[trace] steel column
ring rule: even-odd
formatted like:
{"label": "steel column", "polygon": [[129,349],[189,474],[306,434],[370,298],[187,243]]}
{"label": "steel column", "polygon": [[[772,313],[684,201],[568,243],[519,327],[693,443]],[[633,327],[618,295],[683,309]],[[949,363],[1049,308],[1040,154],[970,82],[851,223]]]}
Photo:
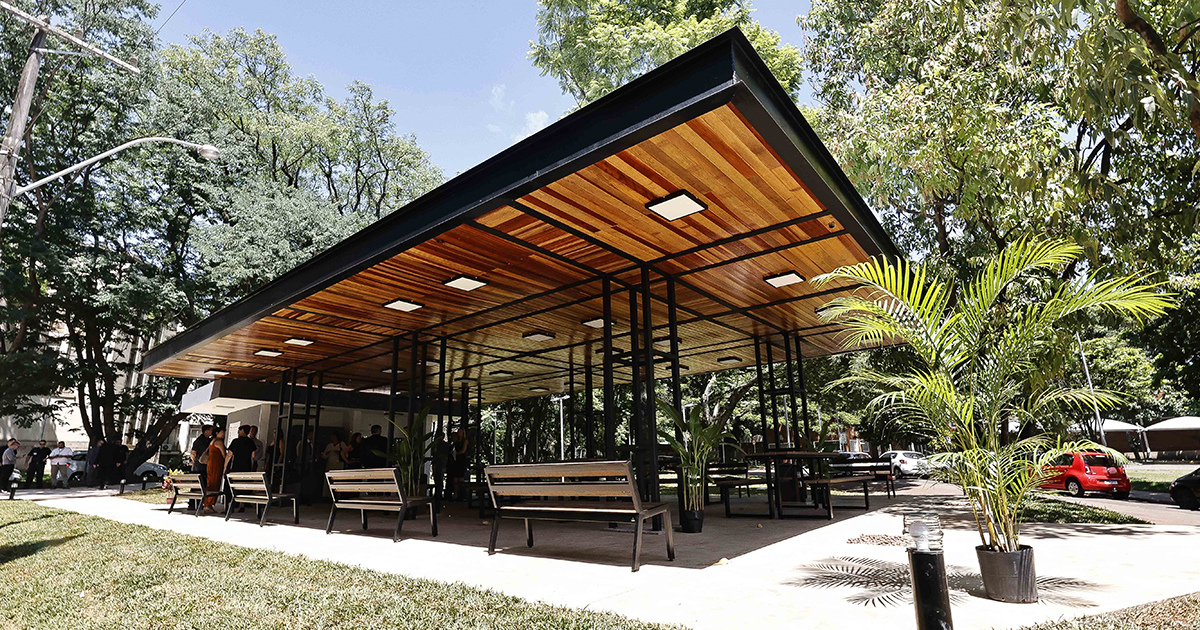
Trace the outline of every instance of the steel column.
{"label": "steel column", "polygon": [[569,430],[569,460],[576,459],[575,452],[577,443],[576,436],[575,405],[575,375],[574,350],[571,349],[569,356],[568,400],[564,401],[567,405],[567,419]]}
{"label": "steel column", "polygon": [[605,422],[604,423],[604,455],[606,459],[615,459],[616,428],[615,389],[613,367],[613,347],[612,304],[611,297],[612,291],[611,280],[607,277],[602,280],[603,296],[603,317],[604,321],[603,344],[603,389]]}
{"label": "steel column", "polygon": [[[766,417],[766,407],[762,363],[761,340],[756,336],[754,340],[755,348],[755,360],[760,420],[762,428],[762,441],[764,454],[769,449],[768,442],[768,425]],[[774,519],[775,515],[774,489],[776,485],[773,476],[773,468],[770,458],[765,458],[765,469],[767,485],[768,517]]]}
{"label": "steel column", "polygon": [[[679,354],[679,344],[678,315],[676,305],[676,290],[674,278],[668,275],[666,281],[668,316],[668,332],[670,339],[670,356],[672,405],[676,412],[683,418],[681,373]],[[685,508],[683,497],[683,476],[681,468],[677,472],[677,500],[679,513],[682,514]],[[677,425],[673,429],[677,440],[682,438],[681,429]]]}
{"label": "steel column", "polygon": [[[410,363],[408,377],[408,391],[407,395],[408,407],[408,420],[406,424],[408,427],[408,434],[407,439],[412,440],[414,435],[414,423],[418,411],[417,388],[416,380],[419,367],[418,366],[419,333],[414,330],[410,344]],[[421,435],[425,431],[420,427]],[[389,445],[394,448],[393,444]]]}
{"label": "steel column", "polygon": [[798,439],[799,434],[798,417],[795,394],[796,392],[796,382],[792,365],[792,352],[791,350],[792,344],[788,342],[791,335],[785,333],[783,337],[785,356],[786,373],[788,381],[788,391],[787,396],[790,412],[790,424],[791,440],[796,447],[800,448]]}
{"label": "steel column", "polygon": [[585,415],[584,423],[585,441],[585,458],[595,457],[593,384],[592,363],[592,346],[589,342],[585,347],[585,356],[584,389],[586,394],[584,411]]}
{"label": "steel column", "polygon": [[[646,482],[648,491],[646,495],[649,501],[658,501],[660,495],[658,469],[658,445],[657,436],[655,370],[652,308],[649,267],[643,267],[641,271],[643,348],[644,354],[644,373],[642,381],[643,396],[641,439],[647,441],[644,445],[647,469]],[[661,530],[663,519],[655,517],[652,528],[656,531]]]}
{"label": "steel column", "polygon": [[390,391],[388,403],[388,417],[389,423],[387,437],[390,450],[395,438],[396,406],[396,399],[398,391],[398,358],[400,339],[398,337],[393,338],[392,349],[390,381]]}
{"label": "steel column", "polygon": [[638,294],[636,288],[631,287],[628,291],[630,326],[630,349],[629,353],[631,372],[631,413],[627,435],[630,449],[630,454],[638,478],[644,485],[645,481],[645,470],[642,466],[641,455],[641,436],[643,412],[641,361],[639,354],[640,316],[638,312]]}
{"label": "steel column", "polygon": [[802,354],[799,335],[795,335],[794,338],[796,357],[802,408],[804,434],[811,439],[807,395],[807,387],[803,363],[803,356]]}

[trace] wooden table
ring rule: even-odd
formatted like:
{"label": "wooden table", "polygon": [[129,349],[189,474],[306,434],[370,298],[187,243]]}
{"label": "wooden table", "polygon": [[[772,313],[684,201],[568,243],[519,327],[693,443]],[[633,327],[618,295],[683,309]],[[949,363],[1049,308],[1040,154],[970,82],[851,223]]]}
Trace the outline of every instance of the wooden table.
{"label": "wooden table", "polygon": [[[829,461],[838,457],[839,453],[825,452],[814,452],[790,450],[774,450],[770,451],[744,454],[744,459],[751,461],[760,461],[765,464],[768,489],[768,518],[805,518],[809,516],[793,515],[786,515],[783,510],[784,506],[780,490],[779,468],[778,464],[785,461],[803,461],[811,463],[809,474],[814,477],[819,476],[814,468],[825,468]],[[791,504],[818,507],[814,499],[814,503]]]}

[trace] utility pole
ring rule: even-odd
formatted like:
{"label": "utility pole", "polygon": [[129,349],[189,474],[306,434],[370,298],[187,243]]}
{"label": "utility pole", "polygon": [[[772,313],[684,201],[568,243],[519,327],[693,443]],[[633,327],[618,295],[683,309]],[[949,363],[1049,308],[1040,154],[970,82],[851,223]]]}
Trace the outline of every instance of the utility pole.
{"label": "utility pole", "polygon": [[101,57],[128,71],[138,74],[138,68],[99,49],[70,33],[50,24],[48,16],[32,16],[6,2],[0,1],[0,10],[32,25],[36,28],[18,84],[12,108],[12,114],[0,147],[0,227],[1,229],[12,198],[11,194],[20,147],[23,140],[42,59],[45,53],[77,54],[69,51],[55,51],[46,48],[47,35],[52,34],[90,54]]}
{"label": "utility pole", "polygon": [[[1090,371],[1080,336],[1077,332],[1075,334],[1081,358],[1083,368],[1090,392],[1094,395],[1094,389],[1090,375]],[[1103,423],[1095,400],[1092,400],[1096,423],[1096,428],[1099,435],[1101,444],[1106,447],[1108,447],[1103,427]]]}

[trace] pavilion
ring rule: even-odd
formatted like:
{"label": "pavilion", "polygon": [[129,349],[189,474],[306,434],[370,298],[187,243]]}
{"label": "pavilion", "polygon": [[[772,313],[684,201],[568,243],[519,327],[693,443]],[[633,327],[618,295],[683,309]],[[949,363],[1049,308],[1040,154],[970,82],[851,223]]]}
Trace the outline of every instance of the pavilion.
{"label": "pavilion", "polygon": [[[293,444],[292,427],[320,423],[321,392],[346,391],[384,394],[390,417],[428,407],[464,418],[477,433],[480,405],[535,396],[603,390],[601,410],[588,405],[570,451],[607,459],[618,456],[617,426],[628,426],[630,451],[648,500],[658,498],[655,406],[648,396],[656,379],[670,378],[675,407],[681,406],[680,376],[756,365],[764,440],[769,427],[784,426],[792,436],[810,435],[801,359],[840,352],[837,325],[823,322],[816,310],[824,301],[860,288],[842,283],[816,291],[807,279],[879,255],[897,255],[896,248],[826,148],[741,32],[725,32],[501,152],[149,351],[143,364],[146,373],[195,379],[227,379],[276,384],[280,409],[277,431]],[[630,383],[634,393],[630,417],[619,416],[614,387]],[[788,366],[782,384],[768,367],[782,361]]]}

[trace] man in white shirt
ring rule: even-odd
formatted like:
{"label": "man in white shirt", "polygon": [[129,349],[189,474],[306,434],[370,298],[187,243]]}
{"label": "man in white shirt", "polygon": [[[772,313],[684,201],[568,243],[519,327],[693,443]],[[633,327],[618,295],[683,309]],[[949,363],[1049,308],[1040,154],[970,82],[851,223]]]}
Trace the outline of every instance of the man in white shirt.
{"label": "man in white shirt", "polygon": [[11,486],[11,477],[14,470],[17,459],[17,452],[20,446],[19,442],[15,439],[10,438],[7,443],[7,447],[0,456],[0,486],[4,491],[8,491]]}
{"label": "man in white shirt", "polygon": [[64,488],[69,489],[70,465],[73,454],[73,450],[65,445],[65,442],[59,441],[54,449],[51,450],[49,457],[51,468],[51,488],[57,488],[60,475],[61,475]]}

